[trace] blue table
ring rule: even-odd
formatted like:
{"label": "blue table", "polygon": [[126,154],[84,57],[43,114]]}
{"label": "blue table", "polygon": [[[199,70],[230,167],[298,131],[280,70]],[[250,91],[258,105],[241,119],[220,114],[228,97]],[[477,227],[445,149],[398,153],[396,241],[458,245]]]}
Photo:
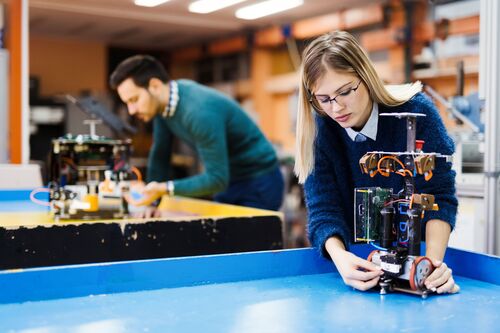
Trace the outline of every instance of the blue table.
{"label": "blue table", "polygon": [[[450,249],[447,253],[446,261],[452,268],[462,291],[455,295],[431,295],[426,300],[414,295],[396,293],[380,296],[377,291],[361,292],[346,287],[331,263],[318,257],[313,249],[300,249],[231,254],[42,268],[0,272],[0,332],[107,332],[111,333],[134,332],[284,332],[288,333],[331,332],[499,332],[500,314],[500,258]],[[352,251],[361,256],[366,256],[372,249],[367,246],[355,246]]]}

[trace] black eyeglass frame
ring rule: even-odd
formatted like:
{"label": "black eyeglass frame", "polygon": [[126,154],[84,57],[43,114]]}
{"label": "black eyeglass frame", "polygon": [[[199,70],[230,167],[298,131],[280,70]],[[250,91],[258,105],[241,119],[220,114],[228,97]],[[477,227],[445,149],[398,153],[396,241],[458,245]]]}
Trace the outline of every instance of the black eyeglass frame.
{"label": "black eyeglass frame", "polygon": [[[337,94],[335,97],[331,98],[327,95],[328,101],[331,105],[332,103],[333,102],[339,103],[336,100],[340,95],[350,93],[353,91],[355,92],[359,87],[362,81],[361,79],[360,79],[356,87],[353,87],[346,90]],[[311,90],[307,89],[309,99],[308,100],[313,109],[318,112],[322,113],[326,112],[324,110],[315,105],[314,101],[315,99],[317,103],[317,99],[316,96]]]}

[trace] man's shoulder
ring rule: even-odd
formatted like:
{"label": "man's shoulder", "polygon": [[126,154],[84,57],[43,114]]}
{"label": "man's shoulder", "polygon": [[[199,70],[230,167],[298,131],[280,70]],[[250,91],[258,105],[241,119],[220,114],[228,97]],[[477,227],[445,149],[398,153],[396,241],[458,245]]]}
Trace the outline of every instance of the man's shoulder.
{"label": "man's shoulder", "polygon": [[180,89],[190,89],[198,87],[202,87],[202,85],[201,85],[196,82],[192,80],[186,79],[178,79],[174,81],[177,82],[178,85]]}

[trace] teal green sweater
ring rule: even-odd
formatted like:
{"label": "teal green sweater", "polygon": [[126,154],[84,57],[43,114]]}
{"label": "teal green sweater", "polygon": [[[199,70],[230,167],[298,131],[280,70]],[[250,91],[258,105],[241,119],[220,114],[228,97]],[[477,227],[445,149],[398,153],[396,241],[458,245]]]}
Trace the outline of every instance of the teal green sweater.
{"label": "teal green sweater", "polygon": [[266,139],[260,130],[235,101],[215,90],[188,80],[177,80],[179,91],[179,102],[173,116],[164,118],[160,113],[153,120],[153,145],[149,155],[147,180],[163,182],[170,179],[170,167],[172,135],[178,137],[196,150],[204,165],[204,172],[194,176],[174,181],[175,194],[185,196],[204,196],[213,194],[223,191],[230,182],[251,178],[269,172],[278,165],[276,154],[272,146]]}

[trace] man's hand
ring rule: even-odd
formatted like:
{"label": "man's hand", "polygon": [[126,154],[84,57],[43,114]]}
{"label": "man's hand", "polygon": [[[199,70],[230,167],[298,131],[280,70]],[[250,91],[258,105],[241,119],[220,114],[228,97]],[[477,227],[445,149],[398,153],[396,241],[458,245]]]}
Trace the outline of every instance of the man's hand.
{"label": "man's hand", "polygon": [[161,217],[164,215],[163,214],[157,207],[153,206],[143,206],[137,209],[130,209],[130,216],[133,218],[154,218]]}
{"label": "man's hand", "polygon": [[439,294],[444,293],[456,293],[461,289],[455,282],[452,275],[452,271],[445,263],[438,260],[431,259],[432,263],[435,267],[435,270],[426,278],[425,283],[426,288],[436,292]]}
{"label": "man's hand", "polygon": [[377,266],[371,262],[360,258],[346,250],[341,240],[335,237],[331,237],[326,243],[325,246],[342,278],[345,284],[362,291],[365,291],[374,287],[377,285],[380,277],[383,273],[380,267]]}
{"label": "man's hand", "polygon": [[125,199],[126,199],[128,203],[134,206],[149,206],[155,201],[160,198],[167,193],[167,188],[165,182],[160,183],[158,182],[150,182],[145,186],[142,184],[138,184],[131,187],[131,192],[140,194],[137,198],[134,194],[129,194],[125,195]]}

